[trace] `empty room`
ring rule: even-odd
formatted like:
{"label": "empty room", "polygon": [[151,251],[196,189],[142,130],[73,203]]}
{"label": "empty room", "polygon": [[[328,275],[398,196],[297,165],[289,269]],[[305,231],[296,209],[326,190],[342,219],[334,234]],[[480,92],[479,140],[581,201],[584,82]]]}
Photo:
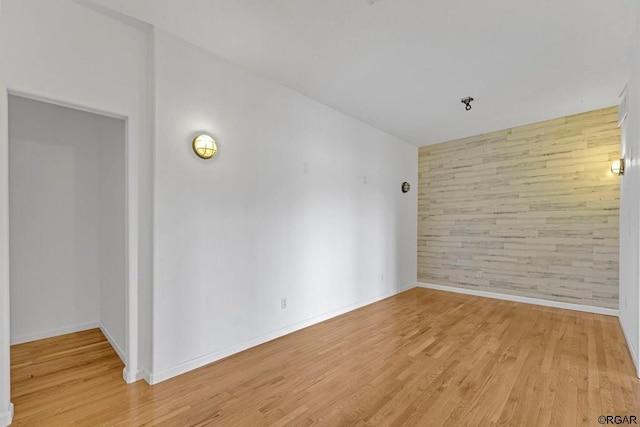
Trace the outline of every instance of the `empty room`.
{"label": "empty room", "polygon": [[640,415],[640,5],[636,0],[447,1],[443,0],[54,0],[0,0],[0,426],[312,426],[582,426],[638,424]]}

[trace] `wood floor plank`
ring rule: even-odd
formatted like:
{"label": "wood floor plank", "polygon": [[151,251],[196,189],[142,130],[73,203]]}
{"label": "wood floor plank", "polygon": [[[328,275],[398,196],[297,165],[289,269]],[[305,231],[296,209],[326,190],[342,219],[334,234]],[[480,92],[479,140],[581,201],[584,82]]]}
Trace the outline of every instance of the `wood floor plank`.
{"label": "wood floor plank", "polygon": [[640,387],[617,318],[417,288],[272,341],[151,387],[143,382],[127,385],[122,380],[122,363],[99,330],[86,331],[11,347],[12,387],[16,426],[300,426],[319,425],[378,426],[471,425],[556,426],[597,425],[598,415],[640,415]]}

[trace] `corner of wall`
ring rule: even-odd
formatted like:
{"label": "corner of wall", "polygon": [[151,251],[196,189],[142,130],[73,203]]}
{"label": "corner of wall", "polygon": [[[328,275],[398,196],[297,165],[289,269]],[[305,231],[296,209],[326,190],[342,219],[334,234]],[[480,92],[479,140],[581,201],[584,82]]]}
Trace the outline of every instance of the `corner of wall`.
{"label": "corner of wall", "polygon": [[139,226],[139,248],[140,252],[139,263],[138,304],[139,302],[138,367],[137,380],[142,379],[149,383],[150,373],[153,369],[153,324],[154,302],[153,289],[154,267],[154,227],[155,197],[156,126],[156,102],[155,98],[156,84],[156,30],[155,26],[148,26],[144,33],[145,58],[141,67],[143,73],[140,77],[143,82],[143,91],[145,102],[144,114],[141,114],[142,125],[145,130],[141,137],[140,151],[148,155],[140,155],[140,171],[139,184],[140,188],[139,213],[141,220]]}
{"label": "corner of wall", "polygon": [[103,323],[99,322],[98,325],[99,328],[116,353],[124,364],[127,365],[127,358],[125,353],[123,350]]}
{"label": "corner of wall", "polygon": [[0,426],[4,427],[8,426],[12,423],[14,412],[14,407],[12,403],[10,403],[8,408],[7,411],[0,413]]}
{"label": "corner of wall", "polygon": [[637,370],[637,375],[640,379],[640,365],[638,357],[638,351],[633,340],[630,339],[630,336],[625,325],[626,323],[623,317],[622,312],[619,316],[619,323],[623,332],[623,334],[626,340],[628,348],[635,366]]}
{"label": "corner of wall", "polygon": [[124,381],[128,384],[132,384],[133,383],[144,379],[147,383],[151,385],[149,372],[145,369],[139,370],[136,372],[130,371],[126,366],[123,370],[123,377]]}
{"label": "corner of wall", "polygon": [[0,408],[10,408],[6,411],[0,412],[0,426],[3,422],[7,425],[12,421],[13,407],[10,401],[10,364],[9,360],[10,338],[9,297],[9,226],[8,203],[4,203],[8,200],[8,125],[7,92],[2,75],[0,75],[0,124],[0,169],[0,272]]}

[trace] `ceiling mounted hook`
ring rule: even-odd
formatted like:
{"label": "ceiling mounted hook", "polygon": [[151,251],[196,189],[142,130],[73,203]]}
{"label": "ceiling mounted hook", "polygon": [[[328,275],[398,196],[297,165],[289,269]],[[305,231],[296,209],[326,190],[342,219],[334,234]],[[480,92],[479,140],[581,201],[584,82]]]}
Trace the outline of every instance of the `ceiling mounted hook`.
{"label": "ceiling mounted hook", "polygon": [[467,111],[471,110],[471,102],[474,101],[474,98],[469,96],[470,97],[463,98],[462,97],[461,102],[465,104],[465,110]]}

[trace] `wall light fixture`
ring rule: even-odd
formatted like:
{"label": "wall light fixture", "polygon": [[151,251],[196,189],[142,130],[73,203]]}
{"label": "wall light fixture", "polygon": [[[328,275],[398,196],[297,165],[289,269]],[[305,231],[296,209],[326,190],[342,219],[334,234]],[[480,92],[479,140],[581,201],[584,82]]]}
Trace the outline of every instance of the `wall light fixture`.
{"label": "wall light fixture", "polygon": [[625,165],[625,161],[623,158],[613,162],[611,166],[611,172],[616,175],[623,175],[624,173]]}
{"label": "wall light fixture", "polygon": [[195,137],[193,141],[192,146],[194,151],[200,158],[205,159],[209,159],[216,155],[217,151],[217,145],[215,141],[211,136],[204,134]]}

